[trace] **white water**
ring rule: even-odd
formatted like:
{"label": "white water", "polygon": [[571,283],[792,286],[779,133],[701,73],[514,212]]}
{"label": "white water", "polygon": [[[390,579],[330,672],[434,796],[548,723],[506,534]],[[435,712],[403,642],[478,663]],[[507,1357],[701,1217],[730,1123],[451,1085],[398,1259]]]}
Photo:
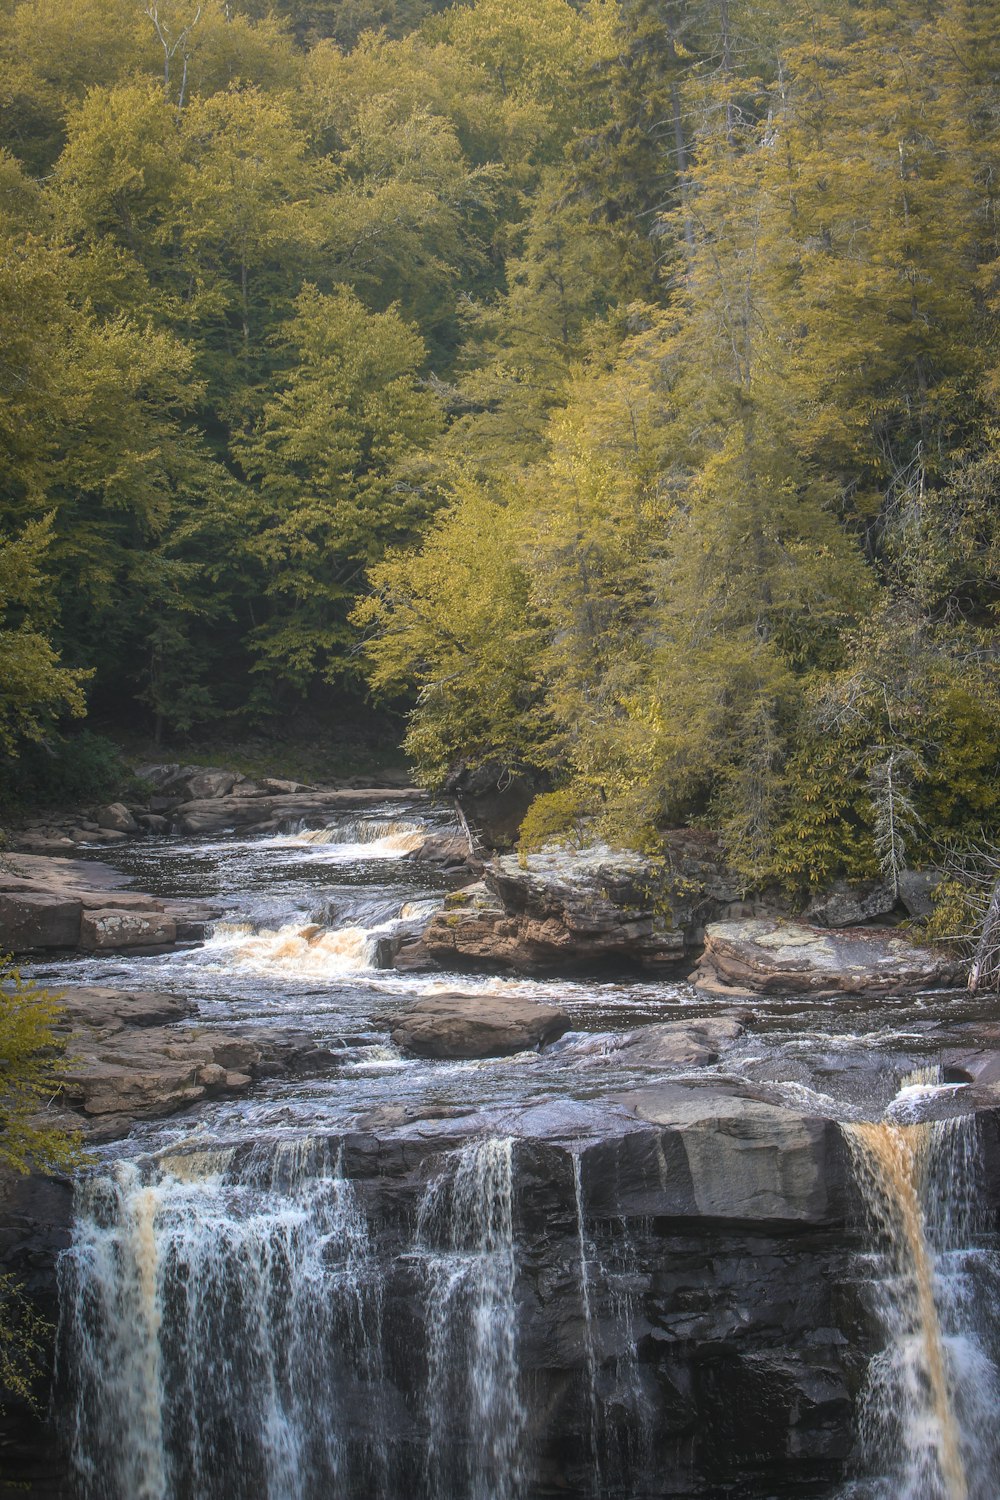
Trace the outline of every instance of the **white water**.
{"label": "white water", "polygon": [[[871,1362],[859,1403],[859,1469],[866,1477],[846,1493],[878,1500],[996,1500],[1000,1478],[1000,1434],[996,1431],[1000,1397],[998,1374],[978,1333],[987,1321],[982,1304],[986,1256],[976,1249],[975,1205],[980,1197],[979,1146],[975,1116],[915,1124],[896,1124],[891,1114],[884,1122],[844,1126],[873,1241],[875,1310],[883,1330],[885,1345]],[[933,1080],[921,1076],[905,1089],[904,1109],[910,1106],[915,1092],[934,1090]]]}
{"label": "white water", "polygon": [[[75,1455],[83,1500],[526,1500],[531,1491],[532,1393],[521,1375],[534,1270],[515,1232],[515,1133],[525,1102],[539,1110],[646,1083],[655,1075],[620,1062],[619,1033],[644,1020],[703,1013],[695,992],[667,981],[597,982],[394,973],[381,967],[382,943],[441,904],[438,877],[402,857],[415,825],[394,828],[387,815],[287,837],[177,846],[182,893],[224,895],[230,916],[202,949],[143,960],[116,958],[65,967],[64,976],[196,994],[205,1021],[241,1027],[249,1016],[307,1027],[319,1043],[348,1041],[342,1062],[326,1076],[258,1087],[248,1100],[222,1101],[156,1127],[156,1143],[203,1129],[208,1139],[261,1139],[256,1151],[174,1151],[110,1167],[82,1188],[74,1247],[64,1266],[63,1351],[72,1391]],[[924,1109],[959,1088],[920,1081],[897,1094],[885,1125],[932,1133],[934,1172],[907,1168],[919,1205],[941,1354],[937,1395],[928,1374],[926,1302],[913,1313],[913,1257],[881,1242],[869,1268],[886,1347],[870,1369],[864,1404],[863,1480],[851,1493],[869,1500],[996,1500],[999,1466],[992,1431],[1000,1406],[984,1344],[978,1231],[962,1207],[978,1195],[973,1132],[912,1124]],[[655,1379],[664,1331],[651,1358],[643,1312],[651,1268],[638,1277],[626,1227],[589,1217],[577,1157],[573,1205],[563,1202],[558,1272],[569,1307],[568,1388],[580,1415],[569,1495],[633,1500],[632,1480],[662,1437],[663,1394]],[[365,1184],[344,1182],[336,1153],[321,1142],[276,1142],[273,1133],[296,1129],[341,1136],[371,1109],[438,1106],[476,1108],[493,1137],[481,1136],[449,1159],[390,1244],[381,1221],[365,1219]],[[519,995],[567,1004],[579,1029],[542,1054],[458,1064],[406,1060],[386,1044],[392,1007],[417,995],[454,991]],[[863,1052],[865,1081],[894,1075],[869,1057],[901,1023],[891,1008],[872,1016],[761,1000],[781,1029],[746,1040],[745,1077],[781,1059],[775,1091],[809,1113],[845,1107],[817,1086],[842,1072],[787,1074],[795,1056]],[[963,1478],[956,1480],[944,1435],[950,1422]],[[874,1178],[870,1202],[886,1200]],[[386,1306],[401,1325],[386,1327]]]}
{"label": "white water", "polygon": [[511,1138],[489,1138],[463,1147],[448,1170],[432,1182],[419,1209],[416,1246],[425,1279],[428,1334],[428,1426],[427,1481],[430,1495],[466,1494],[470,1500],[518,1500],[525,1487],[525,1468],[522,1441],[526,1415],[519,1384],[516,1300],[517,1264],[513,1222],[514,1142]]}
{"label": "white water", "polygon": [[287,835],[280,835],[270,841],[275,845],[306,845],[327,847],[336,857],[345,861],[360,859],[400,859],[417,852],[426,841],[427,829],[425,825],[401,820],[352,819],[335,821],[319,829],[303,830]]}
{"label": "white water", "polygon": [[193,1153],[144,1167],[125,1161],[80,1187],[73,1249],[62,1261],[64,1356],[74,1384],[73,1457],[82,1495],[107,1500],[172,1500],[176,1496],[305,1500],[336,1484],[352,1442],[351,1405],[362,1399],[371,1415],[380,1403],[381,1278],[352,1189],[323,1143],[304,1140],[278,1144],[243,1161],[238,1174],[231,1174],[232,1153]]}

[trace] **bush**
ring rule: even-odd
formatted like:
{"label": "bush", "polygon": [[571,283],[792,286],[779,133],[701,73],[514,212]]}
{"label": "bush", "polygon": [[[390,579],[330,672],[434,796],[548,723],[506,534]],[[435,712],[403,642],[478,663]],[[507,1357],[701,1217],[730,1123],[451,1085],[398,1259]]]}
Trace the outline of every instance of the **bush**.
{"label": "bush", "polygon": [[21,809],[67,806],[109,799],[128,779],[128,772],[117,746],[111,740],[85,729],[78,734],[26,745],[16,759],[4,759],[0,764],[0,808],[9,811]]}

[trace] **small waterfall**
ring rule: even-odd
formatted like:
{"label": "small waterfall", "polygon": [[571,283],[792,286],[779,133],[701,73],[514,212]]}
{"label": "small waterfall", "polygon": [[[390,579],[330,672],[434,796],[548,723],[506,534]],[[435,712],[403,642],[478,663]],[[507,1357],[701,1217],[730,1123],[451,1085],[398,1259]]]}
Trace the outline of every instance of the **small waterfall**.
{"label": "small waterfall", "polygon": [[318,1493],[338,1493],[349,1472],[357,1493],[380,1493],[385,1454],[379,1417],[381,1280],[354,1194],[323,1142],[301,1141],[257,1149],[232,1181],[225,1153],[171,1157],[154,1168],[124,1161],[80,1187],[74,1245],[62,1260],[62,1363],[72,1387],[72,1446],[80,1492],[88,1500],[171,1500],[177,1496],[224,1500],[307,1500]]}
{"label": "small waterfall", "polygon": [[456,1156],[453,1167],[430,1185],[419,1210],[416,1246],[426,1280],[428,1357],[427,1402],[427,1485],[430,1496],[467,1496],[471,1500],[519,1500],[527,1480],[521,1447],[526,1415],[521,1396],[517,1355],[516,1256],[513,1223],[514,1140],[510,1138],[491,1138],[466,1145]]}
{"label": "small waterfall", "polygon": [[586,1229],[580,1158],[575,1152],[572,1157],[577,1242],[579,1254],[579,1276],[581,1309],[583,1317],[585,1352],[589,1407],[589,1436],[595,1493],[600,1494],[602,1487],[600,1448],[598,1434],[600,1404],[597,1383],[597,1359],[591,1298],[591,1254]]}
{"label": "small waterfall", "polygon": [[330,978],[378,967],[379,947],[383,934],[358,926],[329,929],[318,923],[298,921],[276,928],[255,930],[250,924],[218,923],[204,954],[265,974],[290,974],[307,978]]}
{"label": "small waterfall", "polygon": [[328,845],[365,846],[365,857],[387,858],[402,857],[417,850],[426,842],[428,830],[424,825],[400,820],[356,819],[336,821],[320,829],[306,830],[289,835],[287,841],[307,845]]}
{"label": "small waterfall", "polygon": [[[596,1497],[629,1492],[630,1475],[647,1462],[652,1433],[652,1410],[648,1393],[643,1389],[636,1331],[635,1249],[625,1220],[605,1225],[603,1256],[599,1252],[587,1228],[580,1155],[573,1153],[572,1158],[578,1274],[583,1325],[592,1495]],[[594,1306],[598,1295],[605,1311],[600,1344]]]}
{"label": "small waterfall", "polygon": [[983,1256],[975,1248],[979,1141],[974,1115],[945,1121],[903,1124],[890,1121],[842,1126],[882,1267],[875,1287],[877,1311],[887,1342],[871,1363],[861,1398],[860,1444],[863,1470],[874,1480],[850,1491],[883,1500],[994,1500],[1000,1463],[1000,1443],[994,1429],[998,1399],[997,1374],[978,1338],[984,1314],[976,1289]]}

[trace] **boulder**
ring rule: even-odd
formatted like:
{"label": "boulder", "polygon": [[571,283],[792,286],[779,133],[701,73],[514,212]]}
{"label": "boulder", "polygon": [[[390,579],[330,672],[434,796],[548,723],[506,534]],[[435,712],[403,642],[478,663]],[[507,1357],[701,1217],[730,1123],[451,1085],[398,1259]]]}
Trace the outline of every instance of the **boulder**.
{"label": "boulder", "polygon": [[95,819],[100,829],[123,834],[130,834],[138,831],[138,825],[132,814],[124,804],[118,802],[99,808],[95,814]]}
{"label": "boulder", "polygon": [[838,880],[814,899],[804,914],[804,921],[810,924],[830,928],[858,926],[892,917],[899,905],[898,897],[891,884],[883,881],[853,882]]}
{"label": "boulder", "polygon": [[743,1023],[734,1017],[723,1016],[693,1021],[676,1021],[650,1024],[624,1033],[615,1049],[617,1058],[633,1066],[661,1067],[666,1066],[691,1067],[710,1066],[716,1062],[724,1048],[743,1035]]}
{"label": "boulder", "polygon": [[536,1049],[556,1039],[569,1029],[571,1019],[562,1009],[511,996],[453,994],[432,996],[419,1001],[391,1026],[393,1042],[403,1050],[422,1057],[463,1059],[510,1055],[527,1049]]}
{"label": "boulder", "polygon": [[36,949],[77,947],[81,929],[82,904],[80,900],[60,893],[24,890],[0,892],[0,952],[15,953]]}
{"label": "boulder", "polygon": [[826,930],[776,918],[714,923],[707,928],[705,952],[693,982],[708,993],[723,994],[907,995],[958,984],[961,978],[961,963],[949,955],[919,946],[898,933],[876,929]]}
{"label": "boulder", "polygon": [[219,770],[205,770],[188,777],[184,791],[189,800],[211,799],[228,795],[234,785],[236,778],[234,774]]}
{"label": "boulder", "polygon": [[101,951],[165,945],[175,943],[177,934],[174,920],[163,913],[122,909],[99,908],[84,912],[80,925],[79,945],[90,951]]}
{"label": "boulder", "polygon": [[169,833],[170,823],[168,817],[152,813],[145,813],[139,815],[137,820],[142,828],[149,834],[163,835]]}

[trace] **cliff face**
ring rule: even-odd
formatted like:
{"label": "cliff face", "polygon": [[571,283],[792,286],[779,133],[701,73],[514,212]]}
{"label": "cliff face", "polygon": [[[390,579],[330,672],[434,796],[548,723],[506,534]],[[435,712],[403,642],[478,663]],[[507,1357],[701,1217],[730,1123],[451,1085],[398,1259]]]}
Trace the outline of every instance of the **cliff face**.
{"label": "cliff face", "polygon": [[[473,1492],[508,1497],[667,1497],[828,1495],[854,1444],[855,1401],[869,1357],[880,1346],[857,1260],[859,1205],[842,1132],[835,1122],[721,1088],[660,1083],[602,1103],[543,1104],[511,1113],[501,1137],[470,1117],[372,1121],[371,1128],[291,1153],[282,1142],[259,1140],[233,1147],[190,1199],[203,1166],[195,1149],[144,1168],[141,1182],[122,1167],[92,1199],[82,1240],[116,1247],[121,1285],[142,1285],[135,1217],[152,1205],[164,1308],[176,1323],[158,1345],[172,1414],[157,1437],[177,1495],[235,1500],[266,1492],[268,1406],[277,1384],[305,1495],[325,1494],[334,1477],[343,1496],[443,1500]],[[92,1316],[101,1303],[100,1258],[79,1254],[69,1306],[92,1309],[83,1327],[64,1314],[54,1427],[40,1448],[37,1428],[22,1427],[20,1454],[8,1447],[8,1473],[33,1479],[33,1495],[50,1500],[67,1492],[54,1441],[82,1411],[84,1447],[105,1471],[100,1494],[124,1500],[129,1486],[116,1454],[138,1446],[133,1425],[144,1420],[127,1388],[87,1384],[99,1364],[105,1376],[116,1347],[142,1358],[141,1297],[121,1327]],[[65,1190],[40,1184],[22,1207],[22,1257],[42,1295],[51,1297],[54,1253],[68,1243]],[[1000,1200],[998,1114],[981,1113],[982,1198],[994,1215]],[[193,1422],[213,1464],[208,1479],[196,1480]],[[307,1240],[323,1252],[299,1264]],[[323,1445],[307,1436],[314,1421],[323,1426]]]}

